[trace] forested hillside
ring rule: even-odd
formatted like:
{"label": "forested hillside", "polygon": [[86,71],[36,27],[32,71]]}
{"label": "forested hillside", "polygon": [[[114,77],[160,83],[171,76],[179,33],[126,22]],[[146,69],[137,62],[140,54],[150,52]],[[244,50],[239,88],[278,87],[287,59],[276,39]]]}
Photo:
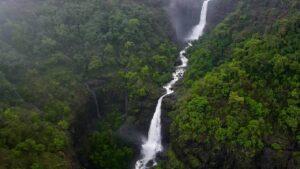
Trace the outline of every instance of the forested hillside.
{"label": "forested hillside", "polygon": [[197,42],[193,46],[188,53],[189,61],[189,67],[185,76],[183,84],[178,88],[179,92],[177,104],[169,114],[172,122],[170,127],[171,143],[166,157],[167,161],[162,163],[158,168],[179,169],[221,168],[225,169],[240,168],[244,169],[251,168],[278,169],[284,168],[295,169],[300,167],[300,135],[299,131],[300,117],[299,99],[300,49],[300,3],[296,0],[242,0],[238,1],[232,1],[232,5],[236,4],[236,8],[220,23]]}
{"label": "forested hillside", "polygon": [[[157,100],[165,92],[161,87],[171,80],[175,65],[179,65],[178,55],[180,46],[190,31],[190,27],[198,23],[202,0],[0,0],[0,169],[125,169],[132,168],[137,159],[143,139],[146,135]],[[189,60],[183,80],[168,89],[176,92],[170,96],[166,95],[162,103],[162,131],[163,152],[149,160],[149,166],[158,162],[156,169],[300,169],[300,95],[300,0],[209,0],[205,34],[188,49],[186,56]]]}
{"label": "forested hillside", "polygon": [[147,1],[120,0],[1,0],[0,5],[0,169],[34,169],[97,168],[115,169],[128,168],[133,157],[133,149],[118,138],[117,131],[122,123],[138,124],[143,122],[141,117],[149,116],[145,110],[152,112],[154,101],[160,93],[159,87],[170,78],[177,52],[176,46],[170,41],[170,37],[173,33],[167,18],[162,9],[157,7],[158,1],[153,4]]}

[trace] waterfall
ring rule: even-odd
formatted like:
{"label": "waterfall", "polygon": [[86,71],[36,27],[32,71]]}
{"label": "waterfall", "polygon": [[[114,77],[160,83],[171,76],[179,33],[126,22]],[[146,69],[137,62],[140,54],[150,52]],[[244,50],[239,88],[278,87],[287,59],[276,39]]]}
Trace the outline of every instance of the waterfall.
{"label": "waterfall", "polygon": [[91,95],[95,105],[97,118],[100,118],[101,117],[99,108],[99,104],[98,101],[97,96],[94,90],[93,91],[87,83],[85,83],[85,85],[90,93],[91,93]]}
{"label": "waterfall", "polygon": [[205,27],[206,23],[207,13],[208,2],[211,0],[205,0],[203,3],[202,9],[201,12],[199,24],[195,26],[192,30],[191,34],[185,39],[188,41],[192,41],[197,40],[203,35],[203,31]]}
{"label": "waterfall", "polygon": [[[144,141],[141,151],[142,159],[138,160],[135,165],[135,169],[143,169],[150,168],[156,165],[155,157],[156,159],[156,154],[163,151],[163,147],[161,141],[161,107],[163,99],[168,95],[174,93],[173,87],[176,82],[182,78],[185,72],[188,63],[188,59],[185,56],[187,50],[191,45],[189,42],[187,46],[182,50],[179,55],[181,61],[181,65],[177,66],[175,71],[173,74],[173,79],[163,87],[167,92],[159,98],[150,126],[148,134],[148,139]],[[196,40],[198,40],[200,36],[202,36],[204,28],[206,24],[207,8],[209,0],[205,0],[203,4],[201,12],[200,21],[198,25],[193,28],[191,33],[186,40],[190,42]]]}

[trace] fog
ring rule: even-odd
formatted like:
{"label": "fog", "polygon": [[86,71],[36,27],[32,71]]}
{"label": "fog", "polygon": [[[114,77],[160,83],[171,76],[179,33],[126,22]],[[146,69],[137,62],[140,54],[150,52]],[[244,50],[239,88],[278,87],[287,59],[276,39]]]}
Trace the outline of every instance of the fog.
{"label": "fog", "polygon": [[194,26],[198,24],[201,10],[201,5],[202,7],[203,0],[168,0],[170,1],[166,9],[169,15],[172,24],[176,31],[177,38],[179,41],[183,41],[188,35]]}

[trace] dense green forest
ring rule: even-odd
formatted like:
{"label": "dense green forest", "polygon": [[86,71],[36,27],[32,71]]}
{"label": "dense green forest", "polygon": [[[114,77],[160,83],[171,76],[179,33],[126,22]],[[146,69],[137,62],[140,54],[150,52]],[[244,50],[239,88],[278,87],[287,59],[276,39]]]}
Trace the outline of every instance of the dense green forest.
{"label": "dense green forest", "polygon": [[169,40],[172,32],[167,18],[162,9],[158,8],[154,4],[138,1],[129,0],[125,1],[119,0],[28,0],[24,1],[10,0],[1,0],[0,5],[0,169],[32,169],[77,168],[81,167],[115,169],[128,168],[133,156],[133,149],[125,143],[120,141],[116,133],[122,123],[138,123],[139,116],[144,116],[142,110],[150,108],[160,93],[159,87],[170,79],[177,52],[176,45]]}
{"label": "dense green forest", "polygon": [[177,169],[221,168],[225,169],[240,168],[247,169],[254,168],[275,169],[284,168],[295,169],[300,167],[300,134],[299,130],[300,118],[299,98],[300,52],[300,1],[290,0],[283,1],[277,0],[244,0],[235,2],[237,7],[220,23],[212,30],[207,33],[199,42],[195,42],[188,54],[190,64],[184,79],[178,98],[177,104],[169,114],[172,121],[170,129],[171,141],[170,147],[166,157],[167,161],[162,163],[158,168]]}
{"label": "dense green forest", "polygon": [[[132,167],[139,150],[135,144],[139,144],[140,131],[147,130],[158,98],[163,93],[161,86],[171,79],[182,42],[175,41],[176,33],[164,5],[170,0],[0,0],[0,169],[127,169]],[[167,142],[159,159],[158,169],[295,169],[300,168],[300,95],[300,0],[210,0],[207,29],[204,36],[191,47],[187,53],[189,64],[183,80],[175,87],[176,93],[164,102],[165,135]],[[186,20],[186,16],[197,13],[188,11],[186,6],[181,19],[190,24],[198,19]],[[138,131],[130,136],[123,129]]]}

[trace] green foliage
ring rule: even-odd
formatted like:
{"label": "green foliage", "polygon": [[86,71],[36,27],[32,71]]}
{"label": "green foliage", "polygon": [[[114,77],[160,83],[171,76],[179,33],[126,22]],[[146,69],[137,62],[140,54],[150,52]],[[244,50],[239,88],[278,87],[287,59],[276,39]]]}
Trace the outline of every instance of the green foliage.
{"label": "green foliage", "polygon": [[113,169],[124,169],[129,168],[130,163],[133,156],[133,150],[118,140],[118,138],[114,131],[114,130],[118,129],[121,124],[120,113],[113,113],[106,119],[102,120],[99,127],[100,131],[93,132],[89,139],[90,139],[90,147],[89,158],[91,162],[96,168]]}
{"label": "green foliage", "polygon": [[168,160],[168,161],[172,161],[172,163],[169,163],[165,161],[161,161],[163,162],[161,163],[157,166],[156,165],[155,169],[163,169],[161,168],[170,169],[183,169],[185,168],[181,161],[177,158],[179,157],[176,157],[176,155],[172,150],[168,150],[166,154],[167,154]]}
{"label": "green foliage", "polygon": [[[146,106],[152,107],[152,101],[159,96],[159,87],[170,79],[177,52],[176,46],[170,41],[169,35],[170,25],[161,8],[154,7],[147,2],[137,2],[133,0],[124,1],[118,0],[93,0],[71,1],[51,0],[39,1],[35,0],[19,1],[2,0],[0,4],[0,131],[0,168],[35,168],[70,168],[69,163],[78,164],[74,151],[84,152],[83,148],[93,146],[95,151],[82,155],[86,161],[90,160],[95,168],[125,168],[132,157],[132,150],[121,142],[116,133],[122,122],[120,118],[125,119],[129,116],[134,116],[136,120]],[[98,99],[99,112],[97,116],[105,119],[100,123],[112,123],[112,128],[106,127],[100,128],[98,132],[93,134],[90,142],[86,141],[88,136],[82,133],[89,133],[94,127],[98,120],[95,116],[90,103],[92,99]],[[80,138],[72,141],[77,147],[73,148],[70,143],[71,133],[73,138]],[[110,120],[111,112],[122,112]],[[76,144],[82,140],[83,144]]]}
{"label": "green foliage", "polygon": [[0,167],[9,168],[54,168],[65,168],[69,166],[65,162],[65,156],[63,150],[66,148],[68,141],[67,135],[63,132],[56,126],[44,120],[38,113],[33,110],[28,110],[20,108],[15,108],[13,109],[9,109],[0,112],[0,118],[3,122],[0,126],[1,127],[0,132]]}
{"label": "green foliage", "polygon": [[[253,168],[253,166],[263,166],[267,164],[271,168],[280,168],[299,158],[295,155],[288,160],[285,159],[284,154],[290,152],[299,153],[298,145],[299,125],[300,118],[299,111],[299,43],[299,20],[299,13],[290,5],[292,1],[287,4],[280,4],[268,3],[264,1],[255,2],[249,1],[242,1],[239,7],[211,32],[193,45],[189,52],[190,64],[184,82],[187,93],[182,94],[177,109],[171,117],[173,120],[170,131],[172,135],[172,148],[186,168]],[[263,17],[264,10],[269,10],[269,5],[273,7],[274,13],[268,13],[268,17],[273,18],[273,22],[271,27],[267,24],[271,20],[254,20]],[[283,11],[287,13],[285,17],[279,17],[275,11]],[[262,164],[262,159],[270,158],[273,160]],[[292,166],[300,166],[296,161]],[[238,22],[236,17],[242,17]],[[171,155],[169,155],[172,164]]]}

